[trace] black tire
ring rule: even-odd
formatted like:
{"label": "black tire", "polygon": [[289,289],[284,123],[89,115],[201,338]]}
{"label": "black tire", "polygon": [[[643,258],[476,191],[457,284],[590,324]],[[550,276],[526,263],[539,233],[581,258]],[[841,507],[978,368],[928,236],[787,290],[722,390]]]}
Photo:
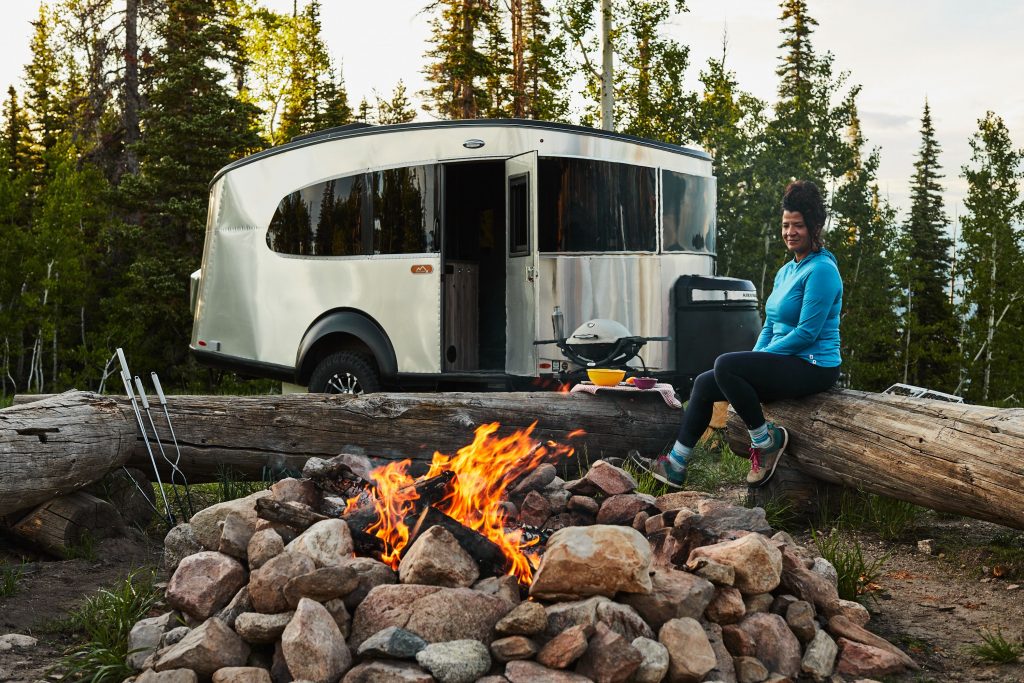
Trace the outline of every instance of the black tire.
{"label": "black tire", "polygon": [[326,356],[315,368],[310,378],[308,389],[309,393],[348,394],[358,395],[379,392],[381,387],[379,375],[370,362],[364,357],[348,351],[340,351]]}

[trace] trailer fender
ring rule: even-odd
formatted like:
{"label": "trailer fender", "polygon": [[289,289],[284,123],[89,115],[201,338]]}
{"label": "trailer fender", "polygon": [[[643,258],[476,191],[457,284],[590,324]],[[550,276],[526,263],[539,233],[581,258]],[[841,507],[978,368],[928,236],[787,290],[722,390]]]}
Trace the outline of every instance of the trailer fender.
{"label": "trailer fender", "polygon": [[364,313],[354,310],[338,310],[327,313],[315,321],[304,335],[299,345],[296,360],[296,378],[299,384],[305,385],[319,360],[325,355],[341,349],[362,346],[371,354],[382,377],[393,378],[397,373],[397,360],[394,348],[388,336],[377,322]]}

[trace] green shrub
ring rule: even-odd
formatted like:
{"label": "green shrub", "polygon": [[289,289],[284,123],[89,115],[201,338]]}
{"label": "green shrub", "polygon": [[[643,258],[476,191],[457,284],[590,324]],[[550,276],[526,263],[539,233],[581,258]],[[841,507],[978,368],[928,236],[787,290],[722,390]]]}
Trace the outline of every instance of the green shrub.
{"label": "green shrub", "polygon": [[1006,664],[1016,662],[1024,651],[1024,647],[1021,643],[1009,641],[1004,637],[1001,631],[989,631],[981,633],[983,642],[969,647],[970,653],[979,660],[997,664]]}
{"label": "green shrub", "polygon": [[135,673],[126,663],[128,652],[128,636],[135,623],[146,616],[159,597],[159,593],[154,587],[154,573],[150,570],[134,570],[124,579],[110,589],[101,589],[70,614],[63,624],[65,630],[81,636],[81,642],[70,648],[50,673],[60,681],[88,681],[92,683],[116,683]]}
{"label": "green shrub", "polygon": [[0,567],[0,598],[13,595],[18,591],[19,584],[25,573],[24,565],[6,566]]}
{"label": "green shrub", "polygon": [[862,547],[856,536],[834,529],[828,535],[820,534],[812,528],[811,532],[813,540],[820,556],[827,560],[835,567],[838,577],[838,592],[840,598],[848,600],[862,600],[870,592],[870,586],[880,575],[882,566],[891,557],[891,552],[869,562],[864,558]]}

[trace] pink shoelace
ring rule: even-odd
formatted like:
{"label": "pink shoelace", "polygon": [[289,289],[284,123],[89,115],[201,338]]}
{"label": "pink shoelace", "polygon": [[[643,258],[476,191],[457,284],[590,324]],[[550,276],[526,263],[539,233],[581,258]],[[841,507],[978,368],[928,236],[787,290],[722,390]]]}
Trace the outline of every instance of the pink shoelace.
{"label": "pink shoelace", "polygon": [[751,465],[751,471],[756,473],[760,470],[761,462],[761,449],[753,447],[749,449]]}

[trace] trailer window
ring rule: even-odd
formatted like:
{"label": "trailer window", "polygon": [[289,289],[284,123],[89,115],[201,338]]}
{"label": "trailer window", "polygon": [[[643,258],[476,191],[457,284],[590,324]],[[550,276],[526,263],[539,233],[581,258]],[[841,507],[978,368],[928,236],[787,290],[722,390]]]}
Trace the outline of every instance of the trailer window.
{"label": "trailer window", "polygon": [[716,180],[712,177],[696,176],[669,171],[663,171],[662,177],[663,189],[663,243],[665,251],[691,251],[715,253]]}
{"label": "trailer window", "polygon": [[432,165],[401,168],[372,173],[373,239],[373,254],[436,253],[440,249],[439,214],[440,203],[437,196],[439,166]]}
{"label": "trailer window", "polygon": [[538,239],[541,252],[562,252],[656,251],[656,169],[618,163],[562,158],[540,158],[539,163]]}
{"label": "trailer window", "polygon": [[338,256],[362,254],[362,211],[365,182],[361,175],[343,177],[312,185],[292,193],[281,200],[268,229],[266,240],[271,250],[285,254],[311,256]]}

